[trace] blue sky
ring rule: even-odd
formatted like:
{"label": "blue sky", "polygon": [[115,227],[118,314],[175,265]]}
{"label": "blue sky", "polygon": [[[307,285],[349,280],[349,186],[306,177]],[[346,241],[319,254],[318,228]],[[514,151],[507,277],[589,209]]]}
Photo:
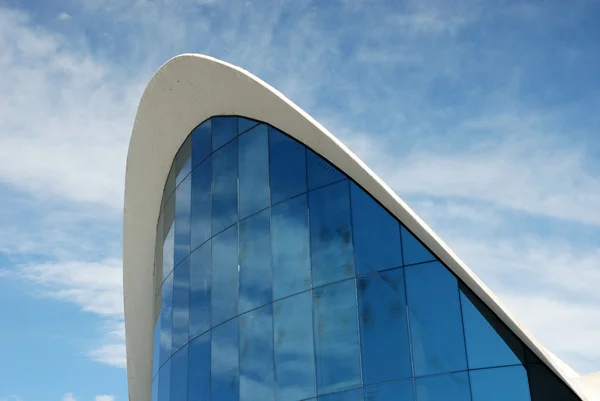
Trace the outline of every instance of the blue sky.
{"label": "blue sky", "polygon": [[169,58],[184,51],[205,53],[244,67],[276,87],[340,138],[421,215],[543,344],[581,374],[600,370],[600,223],[600,59],[600,2],[591,0],[553,1],[422,0],[418,1],[302,0],[224,1],[218,0],[146,0],[28,1],[0,0],[0,298],[2,324],[0,331],[0,401],[123,401],[127,400],[121,280],[121,219],[126,148],[142,90],[154,71]]}

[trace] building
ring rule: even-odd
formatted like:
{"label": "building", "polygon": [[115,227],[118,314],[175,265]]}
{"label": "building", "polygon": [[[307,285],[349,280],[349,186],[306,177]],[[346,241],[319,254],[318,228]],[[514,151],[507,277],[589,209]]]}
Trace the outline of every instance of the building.
{"label": "building", "polygon": [[497,299],[409,207],[327,130],[270,86],[238,67],[202,55],[181,55],[167,62],[153,77],[141,99],[128,153],[124,221],[124,286],[128,376],[130,401],[273,401],[323,400],[328,401],[473,400],[550,401],[587,399],[583,382],[521,327]]}

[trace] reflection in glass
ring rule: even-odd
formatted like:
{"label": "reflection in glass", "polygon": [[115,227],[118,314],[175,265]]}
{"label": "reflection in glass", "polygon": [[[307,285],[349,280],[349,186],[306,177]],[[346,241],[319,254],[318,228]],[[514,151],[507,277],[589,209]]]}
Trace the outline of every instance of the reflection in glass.
{"label": "reflection in glass", "polygon": [[212,156],[213,167],[212,174],[212,233],[215,235],[236,222],[238,218],[237,189],[237,141],[233,141],[217,151]]}
{"label": "reflection in glass", "polygon": [[152,384],[152,393],[151,400],[154,401],[158,401],[159,393],[159,377],[157,376],[153,379]]}
{"label": "reflection in glass", "polygon": [[364,401],[414,401],[414,392],[412,379],[403,381],[382,384],[366,387],[364,389]]}
{"label": "reflection in glass", "polygon": [[412,373],[408,333],[404,285],[404,278],[402,268],[362,277],[357,280],[361,338],[363,377],[365,385],[397,380],[411,377]]}
{"label": "reflection in glass", "polygon": [[239,222],[239,261],[240,269],[239,278],[240,282],[239,293],[240,300],[239,307],[239,312],[242,313],[272,301],[272,282],[270,230],[270,210],[265,210]]}
{"label": "reflection in glass", "polygon": [[362,395],[363,396],[362,388],[358,388],[352,390],[334,393],[333,394],[323,395],[319,396],[317,400],[320,401],[363,401]]}
{"label": "reflection in glass", "polygon": [[312,272],[313,286],[318,286],[351,277],[355,275],[350,214],[349,187],[348,181],[344,181],[313,191],[309,193],[309,201],[311,248]]}
{"label": "reflection in glass", "polygon": [[270,176],[271,198],[271,203],[276,204],[282,201],[293,197],[307,191],[306,158],[306,151],[304,146],[281,132],[273,128],[269,128]]}
{"label": "reflection in glass", "polygon": [[244,133],[244,132],[257,125],[259,123],[256,121],[241,117],[238,117],[238,134]]}
{"label": "reflection in glass", "polygon": [[[470,297],[467,297],[462,290],[460,293],[469,369],[483,368],[501,366],[520,364],[520,360],[511,348],[512,345],[522,356],[522,350],[518,342],[487,308],[472,298],[479,305],[480,311],[471,301]],[[480,310],[486,312],[487,318],[483,316]],[[490,324],[489,320],[495,323],[496,329]],[[502,333],[505,339],[501,337],[500,333]],[[511,346],[504,340],[508,340]]]}
{"label": "reflection in glass", "polygon": [[403,261],[404,265],[408,265],[413,264],[431,261],[435,261],[437,259],[402,225],[401,230],[402,243]]}
{"label": "reflection in glass", "polygon": [[361,384],[359,347],[358,336],[356,294],[355,281],[352,279],[322,287],[313,290],[314,308],[314,320],[315,352],[318,394],[323,394],[355,387]]}
{"label": "reflection in glass", "polygon": [[188,342],[189,318],[189,290],[190,268],[190,259],[186,258],[183,262],[178,265],[174,270],[173,295],[173,317],[172,340],[172,352],[176,352],[180,348]]}
{"label": "reflection in glass", "polygon": [[152,360],[153,364],[152,369],[152,377],[154,378],[158,372],[160,359],[160,338],[161,330],[160,325],[161,319],[160,314],[154,326],[153,339],[153,356]]}
{"label": "reflection in glass", "polygon": [[211,120],[209,119],[204,122],[195,128],[191,133],[192,137],[192,168],[195,168],[197,166],[209,156],[211,152]]}
{"label": "reflection in glass", "polygon": [[240,377],[240,401],[263,401],[274,400],[273,334],[273,314],[272,305],[269,304],[260,308],[239,316]]}
{"label": "reflection in glass", "polygon": [[211,294],[212,316],[212,327],[237,315],[238,311],[238,232],[237,225],[230,228],[213,238],[212,243],[212,289]]}
{"label": "reflection in glass", "polygon": [[470,370],[470,378],[472,397],[472,401],[502,401],[506,400],[517,401],[530,401],[529,385],[526,371],[523,366],[513,366],[509,367],[487,369],[475,370]]}
{"label": "reflection in glass", "polygon": [[268,135],[267,126],[261,124],[242,135],[238,138],[239,154],[239,218],[242,219],[268,207],[269,205],[269,165],[268,142]]}
{"label": "reflection in glass", "polygon": [[192,172],[191,206],[191,250],[195,249],[200,245],[207,241],[211,236],[211,168],[212,166],[210,156]]}
{"label": "reflection in glass", "polygon": [[238,393],[239,389],[238,384],[239,367],[238,344],[238,319],[235,318],[217,327],[212,330],[211,351],[211,400],[228,401],[234,401],[238,400]]}
{"label": "reflection in glass", "polygon": [[188,390],[188,399],[191,401],[210,401],[210,388],[211,380],[210,376],[211,368],[211,332],[207,333],[193,340],[189,345]]}
{"label": "reflection in glass", "polygon": [[158,397],[159,401],[165,401],[170,399],[171,368],[171,359],[170,359],[160,368],[158,378]]}
{"label": "reflection in glass", "polygon": [[352,182],[351,187],[352,221],[354,245],[356,260],[356,269],[358,275],[402,266],[402,257],[400,241],[400,227],[398,221],[392,216],[369,195]]}
{"label": "reflection in glass", "polygon": [[310,149],[306,149],[307,169],[308,189],[312,190],[346,178],[341,172],[320,156],[315,153]]}
{"label": "reflection in glass", "polygon": [[457,280],[439,261],[425,264],[405,267],[407,297],[412,343],[415,376],[419,376],[465,370],[467,366]]}
{"label": "reflection in glass", "polygon": [[275,388],[277,401],[294,401],[308,398],[315,395],[315,366],[313,342],[312,297],[311,292],[304,292],[275,302],[273,306],[274,322],[274,359],[276,383]]}
{"label": "reflection in glass", "polygon": [[468,372],[460,372],[456,373],[417,378],[415,380],[416,397],[418,401],[471,401]]}
{"label": "reflection in glass", "polygon": [[163,244],[163,264],[162,262],[163,270],[163,282],[172,271],[174,266],[174,226],[172,223],[168,231],[165,240]]}
{"label": "reflection in glass", "polygon": [[211,122],[212,126],[211,128],[212,134],[212,150],[214,151],[218,149],[233,139],[237,136],[237,117],[213,117]]}
{"label": "reflection in glass", "polygon": [[211,302],[211,242],[209,241],[194,251],[190,256],[190,332],[190,339],[207,331],[211,326],[211,312],[210,308]]}
{"label": "reflection in glass", "polygon": [[272,231],[273,277],[273,298],[277,299],[309,289],[311,285],[311,271],[307,198],[305,194],[272,207],[271,227]]}
{"label": "reflection in glass", "polygon": [[160,365],[163,365],[171,355],[172,343],[172,306],[173,298],[173,274],[170,274],[162,285],[161,317],[160,352]]}
{"label": "reflection in glass", "polygon": [[188,176],[191,171],[192,167],[191,152],[191,138],[188,136],[177,153],[175,159],[175,168],[174,172],[176,176],[175,183],[178,187],[184,179]]}
{"label": "reflection in glass", "polygon": [[171,368],[170,401],[187,401],[187,391],[188,369],[188,347],[186,346],[174,354],[171,360]]}

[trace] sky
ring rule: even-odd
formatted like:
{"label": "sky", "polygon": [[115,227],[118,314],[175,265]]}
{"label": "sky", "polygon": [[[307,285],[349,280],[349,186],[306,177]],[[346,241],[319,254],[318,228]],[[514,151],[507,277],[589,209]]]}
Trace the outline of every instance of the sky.
{"label": "sky", "polygon": [[245,1],[201,0],[21,0],[0,0],[0,360],[0,401],[127,401],[121,270],[122,215],[125,160],[136,109],[146,83],[162,64],[179,53],[204,53],[241,66],[274,86],[340,138],[419,214],[545,346],[582,375],[600,370],[600,78],[600,0],[489,1],[485,0],[267,0]]}

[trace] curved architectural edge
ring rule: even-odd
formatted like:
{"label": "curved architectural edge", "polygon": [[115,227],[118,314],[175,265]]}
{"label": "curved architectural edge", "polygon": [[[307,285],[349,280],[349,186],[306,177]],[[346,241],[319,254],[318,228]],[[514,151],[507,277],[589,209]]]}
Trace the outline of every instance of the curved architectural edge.
{"label": "curved architectural edge", "polygon": [[433,231],[378,177],[355,155],[325,128],[274,88],[243,69],[211,57],[195,54],[182,54],[166,62],[154,75],[145,90],[138,108],[127,157],[124,214],[123,270],[126,334],[128,387],[131,401],[147,401],[151,399],[152,352],[154,316],[154,283],[153,272],[157,222],[165,182],[176,153],[193,128],[212,115],[239,115],[268,123],[291,136],[328,160],[359,184],[407,227],[420,240],[457,276],[557,375],[583,400],[588,400],[570,374],[508,311],[497,298]]}

